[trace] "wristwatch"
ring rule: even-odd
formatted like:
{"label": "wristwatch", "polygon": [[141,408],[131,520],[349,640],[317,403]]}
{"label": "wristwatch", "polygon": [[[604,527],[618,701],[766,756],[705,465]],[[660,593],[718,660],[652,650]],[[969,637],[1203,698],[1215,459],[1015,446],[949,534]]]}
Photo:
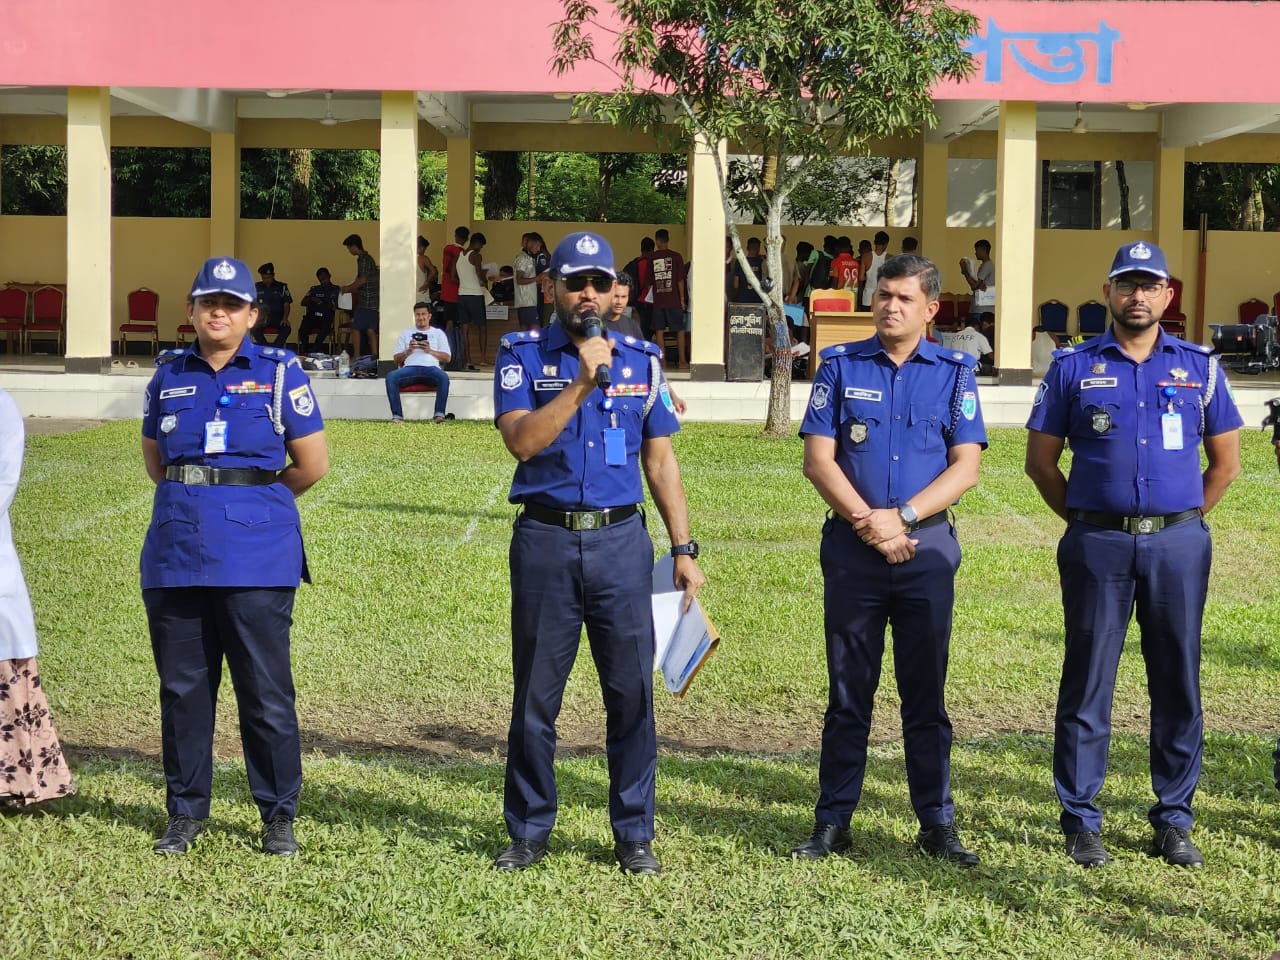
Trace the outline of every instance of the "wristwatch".
{"label": "wristwatch", "polygon": [[918,519],[918,515],[915,509],[909,504],[905,504],[899,507],[898,512],[900,517],[906,526],[908,531],[915,530]]}
{"label": "wristwatch", "polygon": [[698,542],[691,539],[688,543],[675,545],[671,546],[671,556],[688,556],[696,560],[700,553],[700,548]]}

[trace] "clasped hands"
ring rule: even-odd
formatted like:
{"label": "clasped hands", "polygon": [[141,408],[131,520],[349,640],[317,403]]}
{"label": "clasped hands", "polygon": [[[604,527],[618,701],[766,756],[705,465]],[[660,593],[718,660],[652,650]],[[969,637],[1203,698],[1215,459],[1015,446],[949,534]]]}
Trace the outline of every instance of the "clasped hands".
{"label": "clasped hands", "polygon": [[861,540],[881,553],[891,565],[913,559],[918,541],[909,537],[907,528],[897,510],[890,508],[880,508],[851,513],[853,528]]}

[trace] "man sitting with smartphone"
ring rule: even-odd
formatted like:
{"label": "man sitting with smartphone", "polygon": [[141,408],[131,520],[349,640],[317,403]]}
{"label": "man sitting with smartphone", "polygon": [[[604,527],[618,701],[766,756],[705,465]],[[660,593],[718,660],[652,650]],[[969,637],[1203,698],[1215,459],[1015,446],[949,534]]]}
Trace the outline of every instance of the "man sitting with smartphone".
{"label": "man sitting with smartphone", "polygon": [[394,358],[400,366],[386,375],[386,389],[393,423],[403,423],[403,409],[400,394],[402,387],[418,384],[426,384],[436,387],[434,422],[439,424],[453,417],[446,412],[450,380],[442,365],[450,360],[451,354],[446,332],[431,325],[431,305],[425,302],[417,302],[414,307],[414,327],[402,332],[397,339]]}

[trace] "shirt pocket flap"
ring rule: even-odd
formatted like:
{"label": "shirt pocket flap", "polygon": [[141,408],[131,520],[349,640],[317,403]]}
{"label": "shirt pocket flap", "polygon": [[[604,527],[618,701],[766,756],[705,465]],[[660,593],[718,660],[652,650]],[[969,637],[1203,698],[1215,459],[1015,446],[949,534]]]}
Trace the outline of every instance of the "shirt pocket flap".
{"label": "shirt pocket flap", "polygon": [[228,503],[225,507],[225,514],[228,521],[250,527],[271,522],[271,515],[269,505],[262,503],[242,503]]}

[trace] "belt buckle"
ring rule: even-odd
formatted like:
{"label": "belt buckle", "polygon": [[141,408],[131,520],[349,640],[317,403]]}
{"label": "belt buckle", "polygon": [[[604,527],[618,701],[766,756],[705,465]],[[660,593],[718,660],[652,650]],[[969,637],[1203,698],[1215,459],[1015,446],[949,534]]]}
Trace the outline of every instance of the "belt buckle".
{"label": "belt buckle", "polygon": [[209,480],[205,467],[198,465],[193,465],[187,464],[184,469],[185,473],[184,482],[188,484],[197,485],[207,485]]}
{"label": "belt buckle", "polygon": [[1156,522],[1157,518],[1147,517],[1137,518],[1137,523],[1134,531],[1139,534],[1149,534],[1155,532],[1158,528]]}
{"label": "belt buckle", "polygon": [[599,513],[590,511],[572,513],[573,522],[572,530],[591,530],[596,528],[598,524]]}

